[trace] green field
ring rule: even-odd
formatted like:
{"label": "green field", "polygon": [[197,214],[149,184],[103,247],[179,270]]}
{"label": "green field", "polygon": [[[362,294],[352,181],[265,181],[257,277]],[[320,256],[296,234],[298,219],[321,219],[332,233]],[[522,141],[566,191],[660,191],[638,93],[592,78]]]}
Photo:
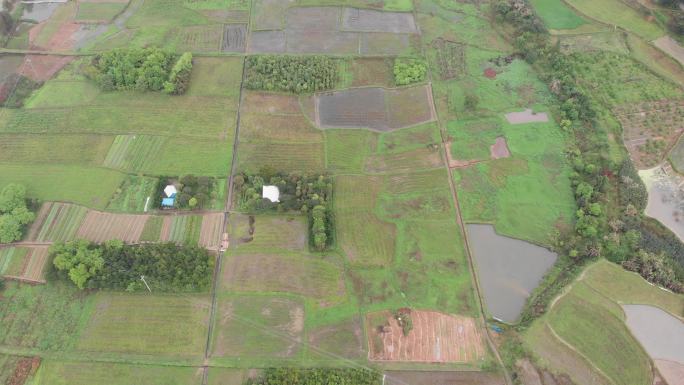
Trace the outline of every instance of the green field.
{"label": "green field", "polygon": [[620,305],[626,303],[653,304],[675,315],[684,315],[684,302],[681,295],[677,295],[658,289],[638,276],[604,260],[589,266],[566,294],[562,295],[547,314],[535,322],[524,335],[526,345],[551,369],[567,373],[576,381],[582,383],[599,383],[607,381],[618,384],[650,384],[652,380],[651,360],[623,323],[625,317]]}
{"label": "green field", "polygon": [[589,17],[611,26],[615,25],[649,40],[653,40],[665,34],[655,21],[648,22],[645,17],[629,6],[619,0],[603,0],[599,1],[583,0],[563,0],[582,13]]}
{"label": "green field", "polygon": [[[145,177],[141,176],[127,175],[121,185],[115,191],[107,205],[107,210],[111,211],[130,212],[144,212],[147,203],[148,210],[152,209],[153,200],[156,198],[156,190],[158,182],[158,178]],[[148,204],[148,198],[150,199]]]}
{"label": "green field", "polygon": [[73,240],[89,209],[82,206],[67,204],[56,203],[51,206],[47,216],[36,236],[36,241],[52,241],[57,242],[62,241]]}
{"label": "green field", "polygon": [[52,360],[44,360],[34,378],[33,384],[40,385],[89,385],[96,384],[127,385],[135,383],[141,383],[153,385],[201,385],[201,372],[191,367],[179,367],[144,365],[109,363],[86,363]]}
{"label": "green field", "polygon": [[99,2],[93,3],[87,3],[79,3],[78,10],[76,16],[76,20],[85,21],[109,21],[124,10],[128,4],[124,2],[107,3],[105,2],[101,3]]}
{"label": "green field", "polygon": [[94,298],[93,305],[98,311],[89,318],[75,346],[76,350],[87,352],[107,352],[137,354],[150,354],[197,357],[204,351],[207,321],[210,302],[208,297],[200,295],[183,295],[179,296],[98,292]]}
{"label": "green field", "polygon": [[167,240],[178,243],[195,244],[199,241],[202,219],[202,217],[197,215],[174,216],[170,228],[169,239]]}
{"label": "green field", "polygon": [[567,7],[563,0],[532,0],[530,1],[538,15],[542,18],[548,28],[556,30],[569,29],[573,29],[587,23],[584,19],[580,17],[571,9]]}
{"label": "green field", "polygon": [[0,249],[0,276],[4,275],[9,276],[20,276],[23,271],[23,260],[29,250],[30,249],[12,247],[8,248]]}

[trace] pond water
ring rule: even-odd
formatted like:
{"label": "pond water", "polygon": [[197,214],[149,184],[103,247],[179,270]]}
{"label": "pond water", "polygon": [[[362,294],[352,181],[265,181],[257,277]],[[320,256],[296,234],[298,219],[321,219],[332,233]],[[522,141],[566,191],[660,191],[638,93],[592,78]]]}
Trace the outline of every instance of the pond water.
{"label": "pond water", "polygon": [[684,363],[684,323],[660,308],[648,305],[622,305],[626,315],[626,322],[629,328],[651,357],[655,359],[662,359]]}
{"label": "pond water", "polygon": [[539,283],[549,268],[555,263],[557,255],[549,250],[525,241],[498,235],[492,225],[478,224],[467,224],[467,230],[470,244],[474,257],[480,284],[483,294],[486,307],[492,316],[505,322],[514,323],[518,318],[530,293]]}
{"label": "pond water", "polygon": [[644,182],[648,190],[648,203],[645,211],[646,215],[656,219],[668,228],[680,238],[684,242],[684,192],[678,187],[681,182],[680,178],[670,175],[660,166],[651,169],[639,171],[640,176]]}
{"label": "pond water", "polygon": [[41,22],[47,20],[53,13],[58,7],[62,5],[61,3],[39,3],[37,4],[23,4],[23,8],[22,19],[27,20],[31,20],[37,22]]}

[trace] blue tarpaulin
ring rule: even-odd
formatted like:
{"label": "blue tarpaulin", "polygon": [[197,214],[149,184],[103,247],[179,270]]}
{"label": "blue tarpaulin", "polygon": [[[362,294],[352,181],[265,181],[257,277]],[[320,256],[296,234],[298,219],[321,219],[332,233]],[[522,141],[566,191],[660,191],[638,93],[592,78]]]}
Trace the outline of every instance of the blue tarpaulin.
{"label": "blue tarpaulin", "polygon": [[169,207],[173,207],[174,205],[174,198],[163,198],[162,201],[162,206]]}

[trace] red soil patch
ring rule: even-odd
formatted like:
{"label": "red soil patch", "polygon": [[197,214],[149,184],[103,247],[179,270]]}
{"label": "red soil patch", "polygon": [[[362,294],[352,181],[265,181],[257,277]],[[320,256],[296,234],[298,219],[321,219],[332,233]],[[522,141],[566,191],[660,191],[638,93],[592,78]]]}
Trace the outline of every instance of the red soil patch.
{"label": "red soil patch", "polygon": [[507,146],[506,141],[504,137],[497,137],[495,143],[490,148],[490,153],[491,159],[495,159],[506,158],[510,157],[510,152]]}
{"label": "red soil patch", "polygon": [[484,76],[490,79],[492,79],[496,78],[497,74],[497,73],[494,69],[490,68],[486,68],[484,71]]}
{"label": "red soil patch", "polygon": [[23,385],[28,377],[35,372],[38,368],[40,364],[40,358],[38,357],[28,358],[30,357],[24,357],[19,360],[16,365],[14,372],[11,377],[7,380],[6,385]]}
{"label": "red soil patch", "polygon": [[[368,324],[369,336],[369,359],[379,361],[431,362],[436,363],[463,362],[471,362],[481,360],[484,356],[485,351],[481,335],[474,319],[469,317],[454,316],[432,311],[414,311],[410,315],[413,325],[412,330],[405,336],[401,327],[396,320],[389,312],[385,312],[385,325]],[[368,316],[368,321],[378,317]]]}
{"label": "red soil patch", "polygon": [[74,57],[66,56],[40,55],[26,55],[23,71],[23,75],[35,81],[45,81],[50,79],[66,65],[74,59]]}
{"label": "red soil patch", "polygon": [[77,238],[86,239],[95,242],[102,242],[113,239],[118,239],[128,243],[138,242],[146,222],[149,216],[145,215],[119,214],[106,213],[94,211],[90,211],[81,225],[77,233]]}
{"label": "red soil patch", "polygon": [[200,234],[199,245],[208,249],[215,250],[218,248],[223,228],[224,213],[213,213],[211,214],[205,214],[202,221]]}

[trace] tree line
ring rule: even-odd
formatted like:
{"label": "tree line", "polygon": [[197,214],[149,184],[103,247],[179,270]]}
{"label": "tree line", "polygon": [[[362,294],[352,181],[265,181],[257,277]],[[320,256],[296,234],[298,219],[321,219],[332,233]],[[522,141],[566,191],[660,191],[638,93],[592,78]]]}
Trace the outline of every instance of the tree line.
{"label": "tree line", "polygon": [[381,385],[383,381],[380,373],[374,371],[362,369],[344,369],[322,368],[309,369],[303,368],[270,368],[265,370],[263,374],[257,378],[248,380],[246,385]]}
{"label": "tree line", "polygon": [[[243,210],[249,212],[269,211],[274,210],[279,212],[298,211],[309,217],[310,244],[315,251],[322,251],[331,245],[334,233],[331,205],[333,187],[331,178],[326,175],[276,172],[268,167],[263,167],[257,174],[243,173],[236,175],[234,181],[235,189],[239,192],[238,199],[238,206]],[[273,185],[279,188],[279,202],[273,202],[262,197],[263,185]]]}
{"label": "tree line", "polygon": [[338,80],[338,64],[336,60],[325,56],[290,56],[268,55],[247,56],[246,63],[246,87],[253,90],[280,91],[296,93],[310,93],[334,88]]}
{"label": "tree line", "polygon": [[[214,262],[213,257],[204,249],[197,246],[175,244],[170,242],[135,245],[128,245],[118,240],[108,241],[102,244],[97,244],[84,240],[76,240],[54,244],[48,249],[58,277],[68,280],[81,289],[109,289],[131,291],[147,290],[145,283],[154,291],[173,292],[189,292],[206,290],[210,285]],[[140,277],[145,276],[145,282]]]}
{"label": "tree line", "polygon": [[[567,152],[572,168],[571,181],[577,206],[574,228],[569,232],[556,234],[555,247],[560,255],[558,263],[530,298],[521,318],[521,327],[525,327],[535,318],[546,311],[547,304],[576,276],[585,262],[602,256],[640,273],[647,279],[675,291],[682,291],[682,284],[684,259],[675,261],[672,256],[664,254],[661,246],[665,243],[681,249],[681,242],[676,247],[666,239],[665,232],[655,233],[643,213],[647,198],[646,190],[629,157],[619,165],[610,160],[606,129],[600,121],[602,114],[610,113],[576,80],[579,75],[576,71],[578,54],[564,54],[551,40],[543,23],[526,0],[499,0],[494,4],[493,11],[497,19],[513,30],[513,43],[520,55],[535,68],[541,79],[545,81],[558,102],[559,120],[561,128],[570,134],[573,139]],[[658,273],[643,274],[650,269],[658,269]]]}
{"label": "tree line", "polygon": [[192,69],[192,54],[188,52],[184,53],[179,57],[174,53],[157,48],[120,48],[96,55],[90,64],[85,70],[86,75],[97,82],[100,87],[105,90],[116,90],[161,91],[171,94],[181,94],[185,92],[188,86]]}

